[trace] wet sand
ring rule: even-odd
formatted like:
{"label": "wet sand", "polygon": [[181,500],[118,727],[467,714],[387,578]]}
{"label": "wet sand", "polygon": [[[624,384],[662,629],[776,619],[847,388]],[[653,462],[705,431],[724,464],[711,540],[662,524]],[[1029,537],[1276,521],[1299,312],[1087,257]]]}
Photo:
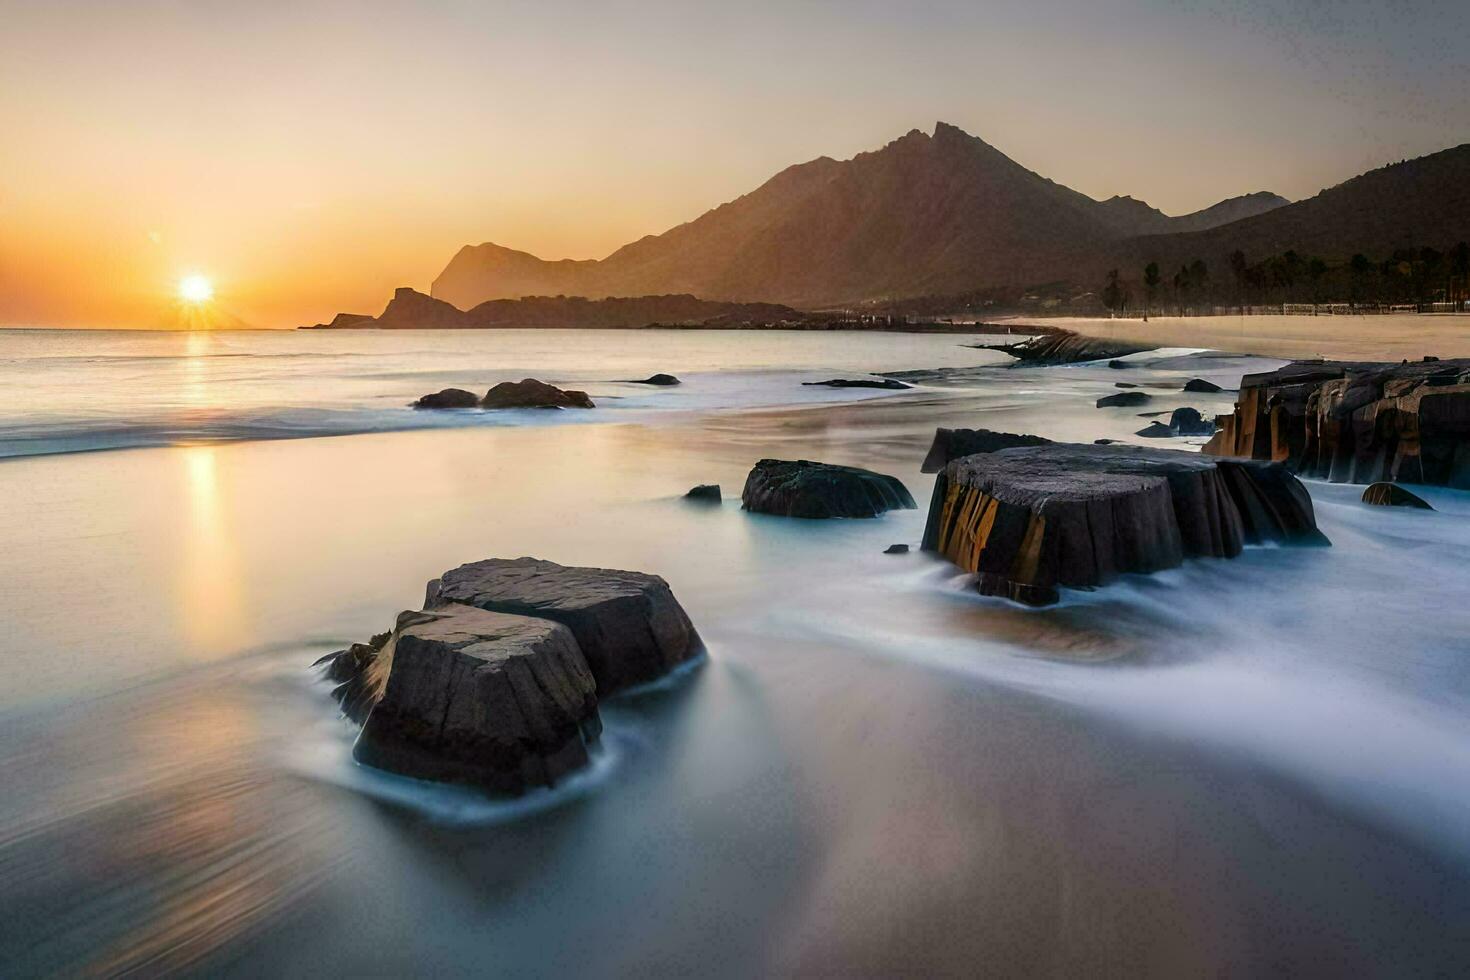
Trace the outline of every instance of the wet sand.
{"label": "wet sand", "polygon": [[[1128,433],[1145,420],[1091,405],[1117,371],[1000,371],[980,389],[938,386],[848,405],[694,415],[674,424],[596,424],[411,432],[44,457],[0,463],[3,604],[10,681],[0,738],[0,955],[11,974],[178,970],[216,975],[567,975],[938,974],[1459,973],[1470,967],[1470,844],[1462,824],[1470,688],[1456,644],[1470,629],[1462,568],[1470,495],[1431,490],[1437,513],[1368,511],[1349,487],[1312,486],[1333,550],[1253,549],[1235,562],[1199,562],[1031,611],[975,595],[942,560],[881,554],[890,542],[918,542],[922,509],[870,521],[806,522],[744,514],[734,498],[754,458],[801,455],[896,473],[922,502],[930,485],[917,470],[935,425],[981,424],[1063,438]],[[508,804],[368,772],[349,762],[352,734],[307,666],[321,653],[384,628],[434,574],[463,560],[525,554],[664,574],[711,647],[708,663],[665,689],[607,702],[605,743],[593,772],[554,793]],[[704,481],[723,484],[724,507],[691,507],[678,495]],[[1187,361],[1133,372],[1173,383],[1197,369]],[[1226,359],[1209,377],[1250,366]]]}
{"label": "wet sand", "polygon": [[1033,323],[1073,330],[1085,335],[1133,341],[1165,347],[1188,347],[1240,352],[1287,359],[1418,360],[1427,355],[1442,357],[1470,357],[1470,315],[1258,316],[1174,317],[1151,317],[1147,323],[1137,319],[1075,318],[1018,318],[1002,321],[1013,324]]}

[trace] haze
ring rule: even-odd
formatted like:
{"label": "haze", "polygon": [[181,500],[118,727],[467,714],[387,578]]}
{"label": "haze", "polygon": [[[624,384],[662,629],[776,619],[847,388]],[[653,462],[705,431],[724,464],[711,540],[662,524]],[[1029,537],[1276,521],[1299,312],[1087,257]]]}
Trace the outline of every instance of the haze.
{"label": "haze", "polygon": [[643,234],[656,233],[750,190],[788,164],[823,155],[847,157],[942,118],[984,138],[1027,167],[1098,198],[1131,193],[1170,213],[1185,213],[1235,194],[1268,189],[1296,199],[1372,167],[1464,141],[1470,109],[1470,8],[1462,3],[1032,3],[1015,7],[954,2],[920,4],[786,3],[296,4],[286,6],[162,3],[0,4],[0,324],[162,327],[181,276],[208,275],[221,308],[251,326],[282,327],[324,319],[337,310],[376,312],[395,285],[425,287],[461,244],[491,240],[548,257],[596,258]]}

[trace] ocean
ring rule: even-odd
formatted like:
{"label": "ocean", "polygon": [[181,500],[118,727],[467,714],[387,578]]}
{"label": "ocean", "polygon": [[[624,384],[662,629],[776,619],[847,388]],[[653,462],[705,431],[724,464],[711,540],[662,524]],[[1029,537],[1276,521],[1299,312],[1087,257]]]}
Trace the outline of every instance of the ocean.
{"label": "ocean", "polygon": [[[967,336],[677,331],[384,331],[186,334],[0,330],[0,659],[0,960],[8,977],[53,974],[672,976],[967,974],[1455,974],[1470,968],[1470,670],[1469,492],[1423,488],[1434,512],[1367,508],[1356,487],[1308,483],[1330,549],[1250,548],[1236,561],[1198,561],[1029,609],[977,595],[955,568],[929,554],[883,555],[890,543],[918,544],[932,478],[918,471],[935,426],[985,427],[1071,440],[1134,439],[1139,410],[1093,407],[1120,380],[1154,386],[1152,410],[1226,411],[1233,394],[1187,395],[1177,387],[1195,375],[1226,385],[1281,362],[1171,350],[1133,356],[1129,372],[1098,365],[1015,370]],[[510,801],[376,773],[350,761],[352,735],[310,664],[419,604],[426,579],[467,560],[522,556],[654,572],[666,578],[709,645],[708,659],[655,688],[604,701],[605,732],[592,767],[559,787]],[[760,457],[805,458],[865,466],[900,477],[922,506],[869,521],[809,522],[743,513],[738,490]],[[524,377],[589,390],[594,411],[427,413],[407,407],[421,393]],[[908,392],[802,387],[800,381],[946,367]],[[681,494],[700,482],[723,486],[722,507],[692,507]],[[675,373],[683,385],[654,390],[618,380]]]}

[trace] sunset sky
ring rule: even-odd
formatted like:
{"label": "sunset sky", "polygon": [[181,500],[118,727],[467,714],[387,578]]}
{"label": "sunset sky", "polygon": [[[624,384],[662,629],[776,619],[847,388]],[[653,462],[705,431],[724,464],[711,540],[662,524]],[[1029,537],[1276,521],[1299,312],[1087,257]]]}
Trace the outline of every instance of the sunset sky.
{"label": "sunset sky", "polygon": [[283,327],[325,319],[338,310],[378,313],[395,285],[425,288],[461,244],[488,240],[548,257],[600,257],[626,241],[663,230],[749,190],[786,165],[821,155],[846,157],[942,119],[982,137],[1027,167],[1098,198],[1125,192],[1177,214],[1244,192],[1269,189],[1296,199],[1375,166],[1470,140],[1470,3],[1446,2],[1146,2],[912,3],[688,2],[390,3],[0,2],[0,324],[160,327],[182,276],[208,276],[221,309],[253,326]]}

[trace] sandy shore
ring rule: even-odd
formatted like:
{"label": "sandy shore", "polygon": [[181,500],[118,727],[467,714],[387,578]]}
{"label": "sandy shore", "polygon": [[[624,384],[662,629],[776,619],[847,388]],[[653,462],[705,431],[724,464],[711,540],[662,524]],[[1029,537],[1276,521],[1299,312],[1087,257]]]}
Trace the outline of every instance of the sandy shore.
{"label": "sandy shore", "polygon": [[1028,323],[1070,329],[1085,335],[1130,340],[1165,347],[1196,347],[1293,359],[1316,358],[1366,360],[1417,360],[1426,355],[1445,357],[1470,357],[1470,315],[1304,316],[1262,316],[1154,317],[1147,322],[1134,319],[1078,318],[1017,318],[1007,323]]}

